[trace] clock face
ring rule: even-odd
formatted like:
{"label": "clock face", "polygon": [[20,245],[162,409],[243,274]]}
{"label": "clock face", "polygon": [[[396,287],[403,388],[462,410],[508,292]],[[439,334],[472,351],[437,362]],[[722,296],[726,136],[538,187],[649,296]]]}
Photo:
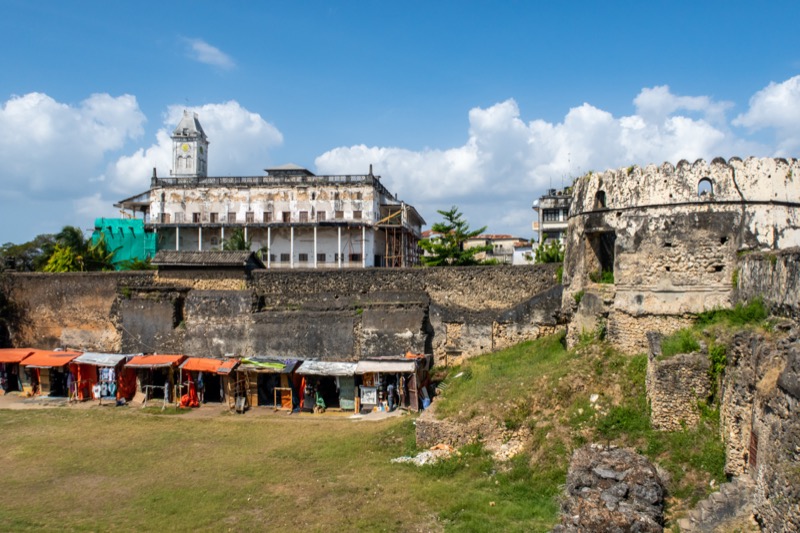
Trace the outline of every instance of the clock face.
{"label": "clock face", "polygon": [[188,153],[190,150],[190,145],[186,143],[183,143],[181,147],[181,149],[184,153]]}

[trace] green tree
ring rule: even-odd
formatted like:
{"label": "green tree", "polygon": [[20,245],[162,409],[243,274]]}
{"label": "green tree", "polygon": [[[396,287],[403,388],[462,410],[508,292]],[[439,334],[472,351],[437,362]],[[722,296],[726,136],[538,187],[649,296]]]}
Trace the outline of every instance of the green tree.
{"label": "green tree", "polygon": [[251,239],[245,239],[244,230],[241,228],[235,228],[231,233],[230,238],[223,240],[223,250],[251,250]]}
{"label": "green tree", "polygon": [[559,241],[553,240],[548,243],[542,244],[535,249],[535,263],[556,263],[563,262],[564,258],[564,247]]}
{"label": "green tree", "polygon": [[450,210],[436,210],[445,219],[433,225],[432,230],[436,235],[420,241],[419,245],[427,254],[422,257],[423,264],[427,266],[463,266],[480,264],[474,255],[493,250],[491,245],[476,246],[465,249],[464,242],[475,237],[485,231],[485,226],[475,230],[470,230],[468,223],[463,217],[456,206],[452,206]]}
{"label": "green tree", "polygon": [[55,246],[42,270],[46,272],[100,271],[113,269],[112,260],[115,252],[106,250],[105,241],[102,237],[95,243],[85,239],[80,229],[67,225],[56,237]]}
{"label": "green tree", "polygon": [[73,272],[81,270],[81,263],[78,254],[69,246],[63,246],[57,243],[54,250],[43,269],[46,272]]}
{"label": "green tree", "polygon": [[55,248],[55,236],[51,234],[42,234],[30,241],[22,244],[6,243],[0,247],[0,264],[4,267],[13,268],[19,271],[41,271]]}

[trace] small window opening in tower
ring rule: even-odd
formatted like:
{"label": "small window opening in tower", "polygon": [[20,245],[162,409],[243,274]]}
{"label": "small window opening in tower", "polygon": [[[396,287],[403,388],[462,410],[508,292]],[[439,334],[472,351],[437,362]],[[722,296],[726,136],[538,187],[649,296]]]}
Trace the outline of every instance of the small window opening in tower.
{"label": "small window opening in tower", "polygon": [[698,197],[710,197],[714,195],[713,188],[713,183],[710,178],[706,177],[700,180],[698,184]]}
{"label": "small window opening in tower", "polygon": [[604,191],[601,190],[596,193],[595,198],[595,209],[602,209],[606,208],[606,195]]}

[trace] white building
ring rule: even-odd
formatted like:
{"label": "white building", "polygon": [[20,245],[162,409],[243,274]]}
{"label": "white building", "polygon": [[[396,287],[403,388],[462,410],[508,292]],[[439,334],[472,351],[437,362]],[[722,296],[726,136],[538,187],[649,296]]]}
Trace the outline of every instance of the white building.
{"label": "white building", "polygon": [[118,202],[115,206],[144,218],[146,230],[158,233],[158,249],[185,251],[220,250],[234,230],[241,230],[254,251],[259,251],[267,268],[409,267],[420,264],[418,242],[425,222],[413,207],[404,203],[386,189],[370,169],[368,174],[319,176],[294,164],[265,170],[266,175],[238,177],[207,177],[207,167],[209,142],[195,114],[185,113],[173,134],[173,169],[169,178],[159,178],[154,170],[149,191]]}
{"label": "white building", "polygon": [[538,241],[539,245],[556,240],[564,244],[568,223],[568,216],[572,198],[570,186],[562,190],[552,189],[535,201],[532,207],[537,213],[539,220],[533,223],[533,230],[538,233]]}

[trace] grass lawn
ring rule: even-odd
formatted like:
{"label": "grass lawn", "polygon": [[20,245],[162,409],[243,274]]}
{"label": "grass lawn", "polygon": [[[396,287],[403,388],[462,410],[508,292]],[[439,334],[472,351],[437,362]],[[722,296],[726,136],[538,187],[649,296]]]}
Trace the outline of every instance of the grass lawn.
{"label": "grass lawn", "polygon": [[465,449],[462,456],[432,467],[391,464],[389,459],[414,451],[414,426],[411,417],[356,423],[340,417],[303,417],[282,415],[258,417],[224,415],[207,418],[156,415],[129,408],[101,408],[77,409],[63,407],[44,410],[0,411],[0,460],[3,466],[3,488],[0,499],[0,530],[147,531],[231,530],[310,531],[543,531],[553,524],[555,505],[544,513],[527,504],[526,480],[515,479],[514,469],[500,475],[489,457],[478,448]]}

